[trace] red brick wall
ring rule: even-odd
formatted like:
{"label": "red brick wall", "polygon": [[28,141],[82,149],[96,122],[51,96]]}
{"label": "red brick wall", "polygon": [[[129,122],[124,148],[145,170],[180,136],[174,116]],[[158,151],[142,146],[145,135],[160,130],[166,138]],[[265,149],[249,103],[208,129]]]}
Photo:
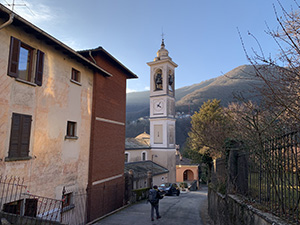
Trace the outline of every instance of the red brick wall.
{"label": "red brick wall", "polygon": [[124,181],[123,177],[118,179],[117,179],[97,185],[94,185],[89,191],[89,197],[92,196],[89,200],[89,206],[88,210],[89,216],[90,217],[89,221],[92,221],[114,210],[123,206],[123,201],[120,201],[121,198],[123,200],[123,192],[119,191],[124,187]]}
{"label": "red brick wall", "polygon": [[[113,75],[112,77],[106,77],[101,74],[94,74],[92,122],[89,171],[89,180],[88,189],[89,193],[88,208],[88,220],[91,221],[112,211],[122,206],[124,193],[124,176],[114,179],[93,186],[93,182],[100,182],[104,179],[109,179],[124,173],[125,130],[126,116],[126,76],[122,70],[117,68],[115,64],[106,57],[100,55],[95,58],[99,66]],[[117,122],[123,124],[117,124],[109,122],[105,122],[96,120],[97,117],[101,119],[105,119]]]}

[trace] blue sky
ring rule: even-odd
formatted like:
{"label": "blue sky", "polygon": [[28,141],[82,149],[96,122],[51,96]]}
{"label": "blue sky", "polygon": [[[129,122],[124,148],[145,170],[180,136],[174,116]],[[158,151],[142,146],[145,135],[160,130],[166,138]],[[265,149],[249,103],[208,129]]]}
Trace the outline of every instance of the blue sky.
{"label": "blue sky", "polygon": [[[15,4],[26,4],[26,6],[15,6],[15,11],[23,17],[53,36],[76,50],[95,48],[101,46],[105,49],[132,71],[140,77],[136,79],[127,81],[128,91],[143,91],[149,89],[149,78],[150,70],[146,63],[152,61],[160,47],[162,29],[165,36],[165,44],[170,56],[178,66],[175,73],[176,79],[175,84],[177,88],[198,83],[205,80],[219,76],[243,64],[248,64],[238,33],[237,28],[239,29],[248,50],[252,48],[258,49],[256,42],[247,34],[249,30],[259,41],[265,53],[269,53],[276,57],[277,47],[271,37],[266,34],[267,24],[272,29],[276,29],[278,25],[276,21],[273,5],[281,13],[277,0],[150,0],[35,0],[15,0]],[[282,0],[281,2],[288,11],[295,5],[293,0]],[[0,0],[6,6],[14,0]]]}

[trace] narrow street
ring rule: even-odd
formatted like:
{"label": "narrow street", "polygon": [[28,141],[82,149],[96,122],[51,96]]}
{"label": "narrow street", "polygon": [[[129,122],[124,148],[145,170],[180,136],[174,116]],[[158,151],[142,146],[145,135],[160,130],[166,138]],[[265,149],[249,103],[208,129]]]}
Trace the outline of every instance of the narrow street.
{"label": "narrow street", "polygon": [[192,192],[183,192],[178,196],[165,196],[160,202],[160,213],[162,218],[158,220],[151,221],[150,213],[151,211],[151,205],[145,201],[140,202],[132,205],[117,212],[97,222],[93,223],[93,225],[142,225],[167,224],[178,225],[187,224],[208,225],[207,220],[208,217],[207,212],[207,187],[202,187],[201,190]]}

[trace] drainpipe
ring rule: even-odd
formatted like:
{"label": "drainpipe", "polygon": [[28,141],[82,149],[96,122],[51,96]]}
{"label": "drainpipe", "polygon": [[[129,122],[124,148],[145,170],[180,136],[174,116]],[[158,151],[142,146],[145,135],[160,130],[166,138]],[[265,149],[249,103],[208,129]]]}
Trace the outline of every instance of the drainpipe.
{"label": "drainpipe", "polygon": [[0,26],[0,30],[9,25],[13,22],[14,17],[14,13],[11,13],[10,16],[9,20]]}
{"label": "drainpipe", "polygon": [[93,57],[92,55],[92,51],[89,51],[89,55],[95,64],[97,65],[96,61]]}

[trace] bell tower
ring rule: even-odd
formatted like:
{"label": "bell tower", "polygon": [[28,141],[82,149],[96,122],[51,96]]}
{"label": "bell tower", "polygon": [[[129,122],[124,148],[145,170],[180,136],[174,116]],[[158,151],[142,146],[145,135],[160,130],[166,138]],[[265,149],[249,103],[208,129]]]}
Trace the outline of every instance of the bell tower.
{"label": "bell tower", "polygon": [[172,60],[167,49],[165,48],[164,39],[162,39],[161,48],[157,51],[157,55],[152,62],[147,63],[150,68],[150,142],[152,154],[157,156],[156,162],[165,167],[169,170],[169,177],[163,182],[176,182],[176,174],[175,147],[176,143],[175,134],[175,121],[176,123],[175,114],[175,68],[178,66]]}

